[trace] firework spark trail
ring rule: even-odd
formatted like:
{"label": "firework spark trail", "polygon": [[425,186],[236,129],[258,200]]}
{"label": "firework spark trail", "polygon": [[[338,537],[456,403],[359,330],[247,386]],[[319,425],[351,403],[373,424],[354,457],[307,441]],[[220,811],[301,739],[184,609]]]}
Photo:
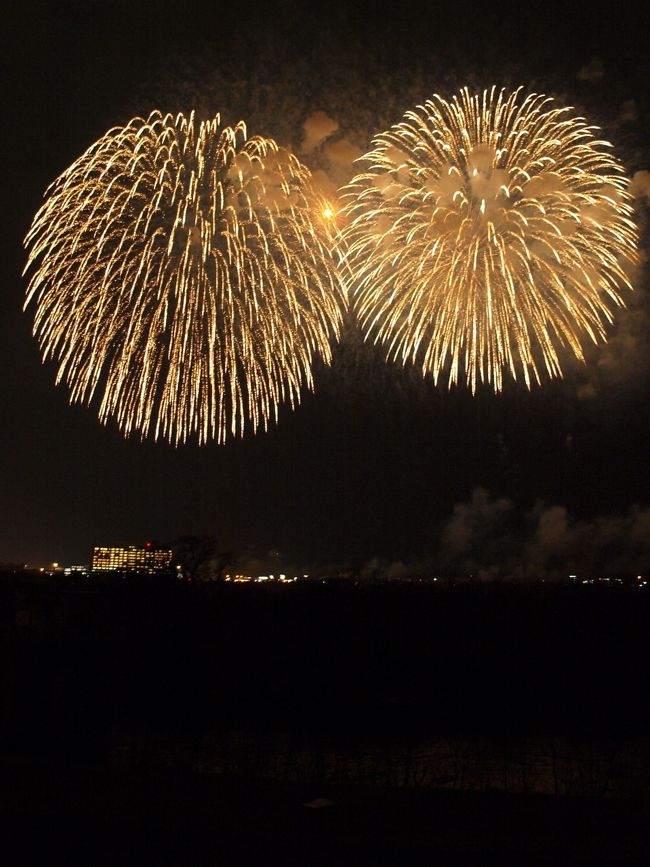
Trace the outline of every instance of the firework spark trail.
{"label": "firework spark trail", "polygon": [[631,288],[626,271],[636,260],[637,233],[623,169],[582,118],[572,118],[570,109],[553,107],[551,99],[535,93],[523,98],[520,89],[509,94],[495,89],[473,96],[465,88],[449,102],[437,96],[406,114],[401,122],[374,139],[367,170],[355,176],[344,192],[347,226],[341,255],[353,273],[350,300],[367,336],[384,345],[389,358],[417,364],[436,381],[447,372],[449,385],[465,378],[474,392],[480,381],[502,390],[504,369],[529,386],[545,371],[550,377],[561,376],[561,352],[567,350],[583,361],[583,342],[603,340],[614,308],[623,304],[620,289]]}
{"label": "firework spark trail", "polygon": [[26,238],[29,255],[26,269],[32,269],[25,306],[36,301],[34,330],[45,358],[58,360],[57,382],[67,381],[71,402],[90,402],[98,393],[100,420],[115,418],[123,434],[155,435],[177,444],[196,434],[200,443],[266,427],[282,402],[297,404],[303,384],[312,387],[311,365],[314,354],[331,361],[330,339],[338,337],[344,293],[329,251],[330,235],[312,215],[315,200],[308,169],[273,141],[258,136],[247,138],[245,124],[220,128],[219,116],[208,122],[156,112],[107,132],[52,184]]}

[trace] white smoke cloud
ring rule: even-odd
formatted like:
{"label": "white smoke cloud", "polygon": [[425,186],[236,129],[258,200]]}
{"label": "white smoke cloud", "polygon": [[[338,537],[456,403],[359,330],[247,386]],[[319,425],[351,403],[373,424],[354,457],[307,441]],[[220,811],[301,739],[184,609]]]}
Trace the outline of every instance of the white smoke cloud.
{"label": "white smoke cloud", "polygon": [[351,172],[353,168],[353,162],[362,155],[361,149],[357,147],[344,137],[336,140],[327,142],[323,149],[325,159],[331,164],[335,166],[339,166]]}
{"label": "white smoke cloud", "polygon": [[638,199],[650,200],[650,171],[644,170],[636,171],[633,176],[629,186],[629,191],[631,195]]}
{"label": "white smoke cloud", "polygon": [[590,521],[572,521],[566,509],[562,507],[553,507],[540,511],[534,538],[528,550],[528,556],[538,564],[539,568],[554,577],[561,577],[563,568],[587,577],[606,577],[627,575],[645,571],[650,564],[650,510],[632,506],[625,515],[600,517]]}
{"label": "white smoke cloud", "polygon": [[512,502],[507,499],[492,500],[487,491],[481,488],[474,488],[471,499],[468,503],[459,503],[454,506],[453,514],[442,533],[442,546],[453,555],[470,553],[476,542],[493,533],[504,517],[512,508]]}
{"label": "white smoke cloud", "polygon": [[524,533],[513,531],[512,521],[516,514],[513,502],[505,498],[494,498],[482,488],[475,488],[469,501],[456,504],[452,514],[441,533],[438,561],[445,572],[455,577],[471,575],[480,580],[562,578],[573,572],[589,577],[610,577],[642,573],[650,568],[650,510],[633,506],[623,515],[598,517],[589,521],[573,520],[565,506],[538,503],[528,515]]}
{"label": "white smoke cloud", "polygon": [[524,516],[512,500],[504,497],[493,497],[484,488],[476,487],[467,501],[457,503],[440,532],[437,545],[427,554],[410,559],[390,561],[377,556],[370,559],[359,569],[339,564],[328,564],[313,571],[326,576],[356,577],[366,581],[440,578],[458,580],[469,579],[480,582],[513,581],[566,580],[571,573],[581,578],[629,577],[650,572],[650,509],[633,505],[624,514],[601,516],[588,520],[575,520],[564,505],[538,503]]}
{"label": "white smoke cloud", "polygon": [[331,201],[336,198],[338,190],[338,185],[324,169],[316,169],[312,174],[312,184],[317,193],[325,200]]}
{"label": "white smoke cloud", "polygon": [[303,123],[303,139],[300,148],[301,153],[305,154],[309,153],[339,129],[339,123],[327,115],[326,112],[318,110],[309,115]]}
{"label": "white smoke cloud", "polygon": [[339,211],[338,197],[340,189],[349,181],[354,172],[354,161],[363,154],[361,149],[340,132],[339,122],[323,111],[318,110],[309,115],[303,122],[303,138],[299,149],[303,160],[308,164],[312,172],[312,183],[317,194],[335,213]]}
{"label": "white smoke cloud", "polygon": [[650,300],[644,282],[641,266],[637,274],[630,275],[635,292],[625,294],[626,307],[615,312],[614,326],[609,331],[607,342],[586,346],[585,364],[572,363],[567,366],[567,378],[574,382],[578,398],[588,400],[639,387],[650,378]]}

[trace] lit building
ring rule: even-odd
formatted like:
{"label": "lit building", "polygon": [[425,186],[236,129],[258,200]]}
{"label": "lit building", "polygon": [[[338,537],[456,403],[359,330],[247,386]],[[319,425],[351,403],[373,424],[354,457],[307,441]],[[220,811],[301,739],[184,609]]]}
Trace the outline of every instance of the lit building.
{"label": "lit building", "polygon": [[125,572],[137,571],[152,574],[166,573],[171,571],[172,552],[171,550],[154,547],[150,541],[143,547],[130,546],[126,547],[94,547],[93,551],[92,566],[92,572],[120,571]]}

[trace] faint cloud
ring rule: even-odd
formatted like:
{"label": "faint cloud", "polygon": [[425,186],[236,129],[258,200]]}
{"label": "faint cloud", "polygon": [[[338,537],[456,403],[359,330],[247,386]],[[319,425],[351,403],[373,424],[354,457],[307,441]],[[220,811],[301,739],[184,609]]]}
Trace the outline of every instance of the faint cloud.
{"label": "faint cloud", "polygon": [[602,59],[598,57],[593,57],[587,64],[581,67],[577,74],[577,78],[581,81],[593,83],[603,78],[604,74],[604,65]]}
{"label": "faint cloud", "polygon": [[411,573],[411,571],[407,565],[399,560],[389,565],[386,570],[386,578],[389,580],[399,580],[408,577]]}
{"label": "faint cloud", "polygon": [[582,400],[587,400],[596,398],[598,395],[598,391],[594,383],[590,382],[579,387],[577,393],[578,398]]}
{"label": "faint cloud", "polygon": [[616,122],[617,125],[621,125],[635,122],[638,118],[638,113],[634,99],[630,99],[623,102]]}

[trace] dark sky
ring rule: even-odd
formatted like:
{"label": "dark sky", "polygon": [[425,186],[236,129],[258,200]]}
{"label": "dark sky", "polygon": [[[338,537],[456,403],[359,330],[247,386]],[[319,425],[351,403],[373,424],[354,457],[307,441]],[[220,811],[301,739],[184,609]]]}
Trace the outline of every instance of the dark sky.
{"label": "dark sky", "polygon": [[[22,240],[46,186],[107,128],[153,108],[216,110],[243,92],[242,116],[259,128],[268,118],[269,133],[297,141],[304,112],[319,109],[338,114],[345,133],[359,142],[410,107],[413,93],[421,98],[465,85],[518,84],[559,95],[603,127],[630,173],[650,167],[647,25],[625,2],[598,13],[594,4],[439,4],[355,4],[247,4],[22,2],[5,22],[2,51],[10,107],[5,111],[0,356],[1,457],[0,474],[0,562],[88,561],[93,544],[173,539],[185,533],[209,533],[241,556],[279,550],[288,563],[364,563],[376,556],[388,562],[435,556],[456,503],[470,503],[477,486],[508,502],[514,525],[536,508],[566,507],[573,521],[609,520],[650,506],[648,455],[650,425],[647,278],[642,275],[629,309],[613,329],[609,346],[592,353],[586,368],[530,392],[511,384],[503,395],[440,390],[411,372],[391,368],[349,328],[331,370],[316,369],[316,389],[296,411],[283,410],[277,428],[224,446],[180,447],[124,439],[113,426],[101,427],[92,408],[69,406],[65,387],[54,387],[54,366],[41,364],[28,313],[23,315]],[[264,80],[272,86],[263,106],[252,98],[249,85]]]}

